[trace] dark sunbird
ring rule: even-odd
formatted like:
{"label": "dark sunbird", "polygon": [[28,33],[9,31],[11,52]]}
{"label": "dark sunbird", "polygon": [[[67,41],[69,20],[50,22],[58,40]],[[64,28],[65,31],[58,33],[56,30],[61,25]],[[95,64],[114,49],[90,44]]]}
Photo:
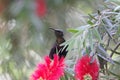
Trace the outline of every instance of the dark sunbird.
{"label": "dark sunbird", "polygon": [[50,51],[49,56],[52,60],[54,55],[54,54],[58,53],[59,57],[59,58],[64,57],[65,58],[68,52],[67,50],[66,50],[68,46],[67,45],[64,49],[64,45],[62,46],[59,45],[65,42],[64,35],[62,30],[50,28],[52,31],[53,29],[56,37],[56,40],[53,46]]}

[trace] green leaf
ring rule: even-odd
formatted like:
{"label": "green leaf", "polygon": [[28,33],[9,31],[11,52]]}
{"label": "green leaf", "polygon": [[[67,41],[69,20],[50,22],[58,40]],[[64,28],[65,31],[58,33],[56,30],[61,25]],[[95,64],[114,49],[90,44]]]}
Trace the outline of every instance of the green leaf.
{"label": "green leaf", "polygon": [[92,32],[96,38],[97,38],[100,43],[101,41],[101,37],[97,29],[98,28],[93,28]]}
{"label": "green leaf", "polygon": [[77,28],[77,30],[82,31],[86,30],[84,29],[88,29],[92,26],[88,25],[83,25],[85,26],[81,26]]}
{"label": "green leaf", "polygon": [[113,61],[105,50],[101,45],[98,45],[96,50],[98,54],[97,55],[107,61],[113,64],[115,63]]}
{"label": "green leaf", "polygon": [[94,24],[92,21],[88,20],[87,23],[91,25],[95,25]]}
{"label": "green leaf", "polygon": [[74,39],[72,39],[69,44],[68,49],[67,47],[68,51],[71,51],[73,49],[74,43]]}
{"label": "green leaf", "polygon": [[105,24],[109,27],[110,27],[111,30],[113,27],[114,27],[110,19],[109,19],[105,17],[103,20]]}
{"label": "green leaf", "polygon": [[90,18],[95,19],[93,20],[97,20],[95,17],[90,14],[88,14]]}
{"label": "green leaf", "polygon": [[92,51],[93,49],[93,37],[92,30],[89,30],[89,35],[88,33],[89,37],[89,43]]}
{"label": "green leaf", "polygon": [[118,6],[113,10],[115,11],[120,10],[120,6]]}
{"label": "green leaf", "polygon": [[68,31],[73,33],[77,33],[79,30],[71,28],[69,28]]}

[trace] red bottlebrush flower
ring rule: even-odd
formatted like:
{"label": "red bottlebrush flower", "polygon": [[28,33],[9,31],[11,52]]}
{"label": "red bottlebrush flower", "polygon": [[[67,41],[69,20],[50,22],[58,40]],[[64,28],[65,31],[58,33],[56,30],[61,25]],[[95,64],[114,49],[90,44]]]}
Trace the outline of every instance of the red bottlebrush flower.
{"label": "red bottlebrush flower", "polygon": [[36,69],[32,75],[31,76],[30,80],[58,80],[64,73],[65,64],[64,63],[64,58],[59,59],[59,56],[55,54],[54,56],[54,60],[51,60],[48,55],[47,57],[46,55],[45,59],[45,63],[41,64],[42,63],[38,64],[38,65]]}
{"label": "red bottlebrush flower", "polygon": [[75,66],[75,74],[76,80],[98,80],[99,70],[99,66],[96,59],[93,59],[95,60],[91,63],[90,64],[91,58],[91,57],[87,55],[83,55],[85,56],[82,56],[82,58],[78,60],[78,61]]}
{"label": "red bottlebrush flower", "polygon": [[38,16],[43,17],[45,16],[47,10],[46,5],[46,1],[44,0],[35,0],[35,11]]}

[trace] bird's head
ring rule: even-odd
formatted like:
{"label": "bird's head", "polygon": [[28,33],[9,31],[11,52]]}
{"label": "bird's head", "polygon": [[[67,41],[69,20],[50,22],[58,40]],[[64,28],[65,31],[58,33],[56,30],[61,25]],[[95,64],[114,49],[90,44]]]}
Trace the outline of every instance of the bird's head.
{"label": "bird's head", "polygon": [[52,30],[54,30],[55,36],[58,37],[63,37],[64,35],[62,30],[58,29],[49,28]]}

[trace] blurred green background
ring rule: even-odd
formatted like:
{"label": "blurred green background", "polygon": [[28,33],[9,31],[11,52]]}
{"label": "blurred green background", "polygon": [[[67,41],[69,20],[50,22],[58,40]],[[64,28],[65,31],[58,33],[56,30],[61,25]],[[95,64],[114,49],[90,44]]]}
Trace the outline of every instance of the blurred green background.
{"label": "blurred green background", "polygon": [[[83,25],[87,24],[86,19],[88,18],[88,14],[90,14],[97,11],[98,10],[102,10],[107,0],[41,0],[43,1],[42,6],[45,11],[45,13],[43,9],[43,15],[41,14],[37,14],[36,11],[36,1],[39,1],[37,0],[0,0],[0,80],[28,80],[30,75],[32,71],[35,67],[38,62],[42,61],[44,55],[48,55],[51,48],[55,41],[55,38],[54,33],[48,28],[51,27],[57,29],[62,29],[64,32],[66,41],[69,37],[70,39],[71,35],[67,30],[67,28],[74,28]],[[69,56],[70,55],[66,56],[69,57]]]}

